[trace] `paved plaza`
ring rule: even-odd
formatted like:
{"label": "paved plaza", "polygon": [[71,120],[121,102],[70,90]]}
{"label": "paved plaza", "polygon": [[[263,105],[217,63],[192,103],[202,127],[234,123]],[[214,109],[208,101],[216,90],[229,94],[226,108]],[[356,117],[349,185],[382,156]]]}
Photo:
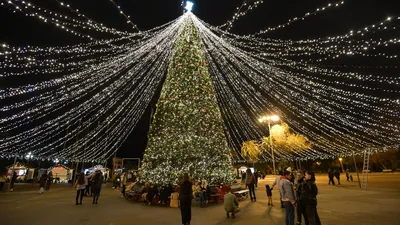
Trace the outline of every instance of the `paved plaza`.
{"label": "paved plaza", "polygon": [[[0,218],[1,224],[10,225],[102,225],[141,225],[156,224],[165,225],[180,224],[180,209],[158,206],[148,206],[137,203],[130,202],[120,197],[118,192],[108,186],[103,188],[102,194],[98,205],[91,205],[91,198],[85,198],[82,206],[74,206],[75,191],[69,186],[60,186],[46,193],[39,195],[37,190],[16,191],[11,193],[0,193]],[[340,186],[329,186],[327,176],[323,175],[317,176],[317,184],[319,188],[318,203],[318,210],[323,225],[394,225],[399,224],[400,218],[400,174],[371,174],[370,179],[370,189],[366,192],[360,191],[356,182],[350,183],[344,180]],[[265,192],[265,184],[273,181],[274,177],[270,176],[265,180],[261,180],[257,192],[257,202],[253,203],[248,200],[239,202],[242,210],[235,219],[226,219],[222,204],[211,205],[207,208],[200,208],[195,202],[192,211],[192,225],[226,225],[230,224],[241,225],[284,225],[284,212],[279,206],[277,189],[273,191],[273,197],[276,205],[268,208]]]}

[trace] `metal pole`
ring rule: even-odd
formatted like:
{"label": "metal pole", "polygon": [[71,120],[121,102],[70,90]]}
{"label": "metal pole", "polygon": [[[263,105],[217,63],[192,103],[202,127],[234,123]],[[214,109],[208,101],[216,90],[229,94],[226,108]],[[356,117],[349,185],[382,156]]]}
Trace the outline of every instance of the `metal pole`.
{"label": "metal pole", "polygon": [[268,120],[269,134],[270,138],[271,152],[272,159],[273,165],[273,173],[276,174],[275,166],[274,153],[272,142],[271,128],[270,124],[270,120]]}
{"label": "metal pole", "polygon": [[343,164],[341,159],[340,161],[341,166],[342,170],[342,173],[345,172],[344,169]]}
{"label": "metal pole", "polygon": [[14,175],[16,162],[17,160],[17,155],[15,155],[15,157],[12,169],[11,178],[9,183],[8,190],[9,192],[11,189],[11,183]]}
{"label": "metal pole", "polygon": [[77,169],[78,171],[78,166],[79,162],[76,162],[75,175],[74,177],[73,175],[73,181],[72,186],[73,188],[76,180],[77,174],[78,176],[78,172]]}
{"label": "metal pole", "polygon": [[361,188],[361,183],[358,170],[355,158],[354,151],[352,152],[353,154],[353,158],[354,164],[357,174],[359,184],[360,190]]}

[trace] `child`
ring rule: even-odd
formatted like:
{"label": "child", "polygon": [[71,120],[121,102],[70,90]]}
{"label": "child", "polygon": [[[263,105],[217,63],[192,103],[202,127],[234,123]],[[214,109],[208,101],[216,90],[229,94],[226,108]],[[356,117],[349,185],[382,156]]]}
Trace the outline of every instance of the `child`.
{"label": "child", "polygon": [[273,190],[268,184],[264,187],[266,187],[266,192],[268,199],[268,205],[269,205],[273,206],[272,201],[272,190]]}

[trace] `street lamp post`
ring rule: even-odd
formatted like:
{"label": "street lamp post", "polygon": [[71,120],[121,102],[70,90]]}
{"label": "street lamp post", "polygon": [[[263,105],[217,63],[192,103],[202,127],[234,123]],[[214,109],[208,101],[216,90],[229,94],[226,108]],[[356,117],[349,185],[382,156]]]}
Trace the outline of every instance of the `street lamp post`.
{"label": "street lamp post", "polygon": [[274,152],[272,140],[271,129],[271,121],[277,121],[281,118],[278,117],[280,116],[274,115],[270,116],[265,116],[259,119],[259,122],[263,122],[268,121],[269,135],[271,149],[271,153],[273,165],[273,173],[276,174],[275,163],[274,156]]}
{"label": "street lamp post", "polygon": [[339,159],[341,165],[342,171],[343,173],[344,171],[344,169],[342,161],[344,159],[340,158]]}

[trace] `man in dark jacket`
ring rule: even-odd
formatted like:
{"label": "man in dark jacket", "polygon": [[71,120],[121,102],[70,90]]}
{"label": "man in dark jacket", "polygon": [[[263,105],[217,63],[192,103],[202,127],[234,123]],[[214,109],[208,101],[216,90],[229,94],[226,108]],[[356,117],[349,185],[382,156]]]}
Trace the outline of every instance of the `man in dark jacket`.
{"label": "man in dark jacket", "polygon": [[301,196],[301,201],[304,206],[305,206],[306,210],[307,218],[309,222],[310,225],[321,225],[321,224],[317,211],[317,199],[318,189],[315,183],[315,175],[312,171],[308,171],[307,173],[306,171],[305,181],[303,185],[302,186]]}
{"label": "man in dark jacket", "polygon": [[302,199],[302,194],[304,190],[303,185],[304,187],[305,180],[304,182],[304,177],[301,171],[298,171],[296,175],[297,182],[296,187],[296,193],[298,201],[297,202],[296,212],[297,214],[297,224],[300,225],[302,220],[302,216],[304,217],[305,223],[305,224],[309,224],[309,223],[306,212],[306,207]]}
{"label": "man in dark jacket", "polygon": [[336,178],[338,182],[338,185],[340,185],[340,171],[336,169],[334,171],[334,175]]}
{"label": "man in dark jacket", "polygon": [[254,184],[257,189],[258,189],[258,182],[259,176],[259,172],[255,171],[254,173],[255,183],[256,184]]}
{"label": "man in dark jacket", "polygon": [[329,183],[327,184],[331,185],[329,184],[335,185],[334,178],[334,173],[332,169],[329,169],[328,172]]}
{"label": "man in dark jacket", "polygon": [[14,185],[15,181],[16,182],[18,176],[15,171],[14,173],[13,171],[13,174],[11,178],[10,185],[10,191],[13,191]]}
{"label": "man in dark jacket", "polygon": [[97,170],[94,176],[92,184],[91,189],[93,196],[93,204],[98,204],[98,201],[101,190],[102,184],[104,183],[104,179],[102,174],[100,170]]}

